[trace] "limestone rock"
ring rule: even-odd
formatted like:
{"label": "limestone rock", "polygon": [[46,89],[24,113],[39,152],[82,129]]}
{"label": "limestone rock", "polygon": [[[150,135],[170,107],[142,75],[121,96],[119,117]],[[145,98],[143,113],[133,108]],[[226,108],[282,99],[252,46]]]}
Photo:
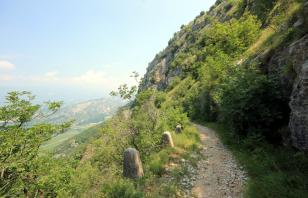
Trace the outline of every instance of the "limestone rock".
{"label": "limestone rock", "polygon": [[162,142],[164,146],[167,146],[174,147],[174,145],[172,137],[170,132],[167,131],[163,133],[162,138]]}
{"label": "limestone rock", "polygon": [[175,129],[176,134],[177,133],[181,133],[182,131],[182,126],[179,124],[178,124]]}
{"label": "limestone rock", "polygon": [[299,149],[304,150],[308,150],[308,59],[302,66],[302,68],[294,85],[293,92],[292,92],[290,105],[291,109],[291,113],[289,127],[291,131],[291,139],[293,146],[297,147]]}
{"label": "limestone rock", "polygon": [[293,27],[301,27],[299,26],[303,25],[304,21],[302,18],[299,18],[293,25]]}
{"label": "limestone rock", "polygon": [[[290,100],[289,105],[291,110],[289,123],[290,137],[286,142],[291,142],[293,146],[301,150],[308,150],[308,35],[306,35],[286,47],[282,50],[276,52],[272,57],[268,65],[268,73],[273,74],[275,73],[280,75],[280,79],[283,89],[283,97]],[[286,66],[290,67],[292,72],[287,73],[282,71],[285,71]]]}
{"label": "limestone rock", "polygon": [[129,148],[124,151],[124,152],[123,173],[124,177],[131,178],[133,179],[140,178],[144,175],[143,171],[142,162],[141,162],[139,153],[136,149],[132,148]]}

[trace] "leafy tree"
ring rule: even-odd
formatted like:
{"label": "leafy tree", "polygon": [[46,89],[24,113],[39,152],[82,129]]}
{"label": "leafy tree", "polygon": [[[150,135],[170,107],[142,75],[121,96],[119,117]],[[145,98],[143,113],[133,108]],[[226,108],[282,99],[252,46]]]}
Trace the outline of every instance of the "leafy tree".
{"label": "leafy tree", "polygon": [[[30,122],[36,118],[48,116],[57,111],[61,107],[61,102],[48,102],[44,104],[47,106],[48,111],[42,109],[46,109],[46,107],[41,105],[33,104],[34,96],[29,92],[10,92],[6,97],[6,104],[0,107],[0,168],[1,172],[0,189],[0,194],[2,195],[6,194],[12,196],[19,196],[23,194],[25,196],[33,196],[43,189],[39,184],[41,180],[37,165],[33,166],[39,161],[39,150],[40,146],[54,135],[64,132],[71,124],[70,122],[56,125],[45,123],[40,123],[34,124]],[[40,165],[45,166],[45,164],[41,164]]]}
{"label": "leafy tree", "polygon": [[[112,96],[119,96],[123,99],[126,100],[130,100],[134,97],[137,92],[137,86],[133,86],[129,87],[127,84],[123,84],[118,87],[118,91],[111,91],[110,94]],[[130,77],[134,78],[137,83],[139,83],[138,77],[139,79],[139,75],[135,70]]]}
{"label": "leafy tree", "polygon": [[255,133],[261,134],[272,140],[279,140],[279,135],[274,133],[282,123],[285,123],[284,117],[288,117],[283,114],[288,114],[288,106],[288,102],[283,100],[280,86],[275,78],[268,77],[253,70],[241,70],[235,75],[222,85],[221,84],[222,99],[220,103],[220,114],[222,121],[226,123],[237,132],[244,135]]}
{"label": "leafy tree", "polygon": [[112,96],[119,96],[123,99],[125,100],[129,100],[133,98],[137,91],[137,86],[128,87],[128,85],[127,84],[123,84],[118,87],[118,92],[113,91],[109,94]]}
{"label": "leafy tree", "polygon": [[202,33],[199,45],[204,46],[203,50],[206,56],[211,56],[215,55],[217,51],[222,52],[228,55],[232,58],[234,58],[240,55],[252,44],[259,35],[260,31],[261,24],[259,20],[253,15],[246,13],[239,19],[233,19],[224,23],[214,22],[213,26]]}

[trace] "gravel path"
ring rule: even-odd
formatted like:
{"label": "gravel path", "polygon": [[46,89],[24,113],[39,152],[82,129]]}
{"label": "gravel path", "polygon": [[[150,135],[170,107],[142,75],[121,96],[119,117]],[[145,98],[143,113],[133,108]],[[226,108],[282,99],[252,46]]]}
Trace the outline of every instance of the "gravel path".
{"label": "gravel path", "polygon": [[241,167],[238,166],[232,155],[229,150],[226,149],[219,139],[216,133],[212,130],[203,126],[195,124],[200,132],[202,142],[203,146],[202,154],[205,158],[203,160],[199,161],[198,166],[196,173],[196,182],[192,190],[192,194],[199,198],[238,198],[242,197],[242,193],[244,189],[244,185],[247,178],[246,174]]}

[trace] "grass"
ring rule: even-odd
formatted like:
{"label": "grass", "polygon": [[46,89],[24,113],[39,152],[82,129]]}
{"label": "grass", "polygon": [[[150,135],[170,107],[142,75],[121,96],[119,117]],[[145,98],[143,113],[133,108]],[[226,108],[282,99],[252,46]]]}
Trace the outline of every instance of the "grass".
{"label": "grass", "polygon": [[41,146],[40,151],[43,153],[49,152],[53,152],[59,147],[64,145],[62,144],[70,144],[74,143],[78,136],[89,131],[90,128],[95,128],[91,125],[83,125],[81,126],[76,126],[71,128],[71,129],[64,133],[58,135],[54,137],[50,140],[45,143],[45,144]]}
{"label": "grass", "polygon": [[186,126],[182,133],[178,133],[172,132],[172,136],[175,146],[174,148],[170,148],[172,147],[162,149],[161,151],[151,156],[149,162],[149,169],[154,175],[158,175],[160,176],[164,174],[165,172],[165,168],[168,163],[172,161],[176,163],[182,158],[185,159],[190,159],[190,155],[194,152],[197,152],[200,147],[200,139],[199,134],[197,130],[194,126]]}
{"label": "grass", "polygon": [[[153,197],[157,198],[162,197],[179,197],[183,190],[180,183],[181,179],[187,174],[187,167],[180,161],[183,159],[190,162],[191,165],[196,166],[198,160],[200,159],[197,154],[199,150],[200,146],[200,139],[199,134],[196,128],[192,126],[186,126],[182,132],[183,133],[178,133],[172,132],[173,142],[174,140],[175,147],[171,148],[172,147],[163,148],[158,152],[150,156],[148,160],[144,162],[145,173],[145,177],[140,181],[135,182],[138,190],[140,191],[144,191],[147,197]],[[174,178],[171,180],[167,180],[168,177]]]}
{"label": "grass", "polygon": [[143,192],[136,190],[133,184],[128,180],[121,179],[123,180],[117,180],[110,184],[105,184],[107,185],[103,186],[102,190],[105,194],[107,196],[110,198],[141,198],[145,197]]}
{"label": "grass", "polygon": [[174,153],[174,149],[172,148],[166,148],[168,149],[164,149],[157,153],[151,156],[151,158],[149,162],[149,169],[154,175],[158,175],[160,176],[164,173],[165,169],[165,165],[170,161],[170,156],[173,151]]}
{"label": "grass", "polygon": [[195,151],[197,150],[200,143],[200,137],[198,132],[196,128],[192,126],[188,126],[186,127],[185,127],[182,133],[177,134],[174,132],[172,132],[172,136],[174,140],[175,146],[189,151]]}
{"label": "grass", "polygon": [[246,189],[245,197],[254,198],[305,198],[308,194],[308,155],[289,147],[277,146],[269,144],[259,137],[251,137],[244,139],[240,139],[224,126],[214,123],[206,123],[205,125],[215,130],[219,135],[223,143],[231,150],[238,161],[246,170],[248,172],[249,178]]}
{"label": "grass", "polygon": [[[278,14],[274,12],[280,11],[283,1],[278,2],[268,17],[271,18],[271,22],[268,27],[263,29],[258,39],[247,51],[247,55],[248,57],[252,55],[259,54],[267,50],[268,51],[276,48],[287,40],[289,42],[296,39],[301,36],[297,31],[301,31],[294,28],[285,29],[281,27],[286,25],[286,24],[290,23],[290,19],[298,13],[301,8],[303,1],[299,0],[300,1],[291,0],[286,10]],[[293,33],[295,38],[290,39],[289,36]],[[290,25],[287,26],[290,27]]]}

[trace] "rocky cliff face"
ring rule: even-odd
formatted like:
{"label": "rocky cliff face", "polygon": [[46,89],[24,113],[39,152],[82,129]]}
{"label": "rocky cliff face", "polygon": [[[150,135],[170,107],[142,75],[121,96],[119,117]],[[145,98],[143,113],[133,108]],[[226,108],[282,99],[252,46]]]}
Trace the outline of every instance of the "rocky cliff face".
{"label": "rocky cliff face", "polygon": [[269,74],[275,73],[279,75],[282,84],[284,96],[289,99],[290,112],[289,125],[289,140],[293,146],[301,150],[308,150],[308,33],[308,2],[304,3],[300,12],[296,14],[293,26],[295,28],[299,28],[303,32],[304,36],[281,48],[276,49],[272,56],[270,56],[269,62],[265,64],[265,66]]}
{"label": "rocky cliff face", "polygon": [[293,145],[299,149],[308,150],[308,35],[305,36],[282,49],[275,52],[270,59],[270,60],[266,65],[269,75],[274,73],[279,75],[282,85],[284,89],[284,97],[289,98],[290,114],[289,126],[290,132],[290,139]]}
{"label": "rocky cliff face", "polygon": [[143,81],[140,86],[140,90],[142,90],[151,87],[157,88],[158,90],[162,90],[166,88],[172,82],[173,78],[182,74],[182,70],[178,67],[171,67],[172,62],[179,52],[184,51],[194,42],[194,35],[210,24],[209,18],[206,16],[210,16],[219,18],[222,20],[226,18],[225,14],[218,12],[214,7],[206,14],[202,11],[199,16],[192,22],[186,26],[182,26],[180,31],[174,34],[174,37],[169,41],[168,45],[164,50],[157,54],[153,61],[149,63],[146,74],[145,75]]}
{"label": "rocky cliff face", "polygon": [[[292,16],[292,24],[285,28],[286,32],[288,28],[295,28],[301,30],[301,36],[292,41],[286,40],[284,45],[280,45],[276,49],[272,49],[264,52],[266,58],[256,55],[256,59],[261,60],[260,68],[268,74],[275,74],[279,76],[283,89],[283,97],[289,100],[290,111],[289,126],[289,135],[293,146],[301,150],[308,150],[308,33],[308,2],[302,3],[302,7],[299,12]],[[169,42],[168,46],[154,58],[147,68],[147,72],[144,77],[143,81],[140,86],[140,90],[152,87],[161,90],[167,88],[176,76],[181,76],[183,73],[179,67],[171,65],[178,53],[189,48],[196,38],[199,32],[211,25],[211,21],[209,17],[218,21],[225,21],[240,14],[244,11],[232,11],[232,6],[227,1],[223,1],[218,3],[205,14],[201,13],[193,22],[181,28]],[[250,1],[244,1],[244,10],[255,9],[255,4]],[[231,12],[236,13],[232,15],[226,14]],[[269,20],[264,19],[265,23]]]}
{"label": "rocky cliff face", "polygon": [[289,50],[289,54],[294,56],[294,69],[296,73],[296,78],[294,82],[291,96],[290,105],[291,111],[289,127],[290,127],[293,145],[300,149],[308,150],[308,34],[301,39],[296,42],[290,46]]}
{"label": "rocky cliff face", "polygon": [[292,111],[291,113],[289,126],[291,131],[291,136],[293,145],[299,149],[308,150],[308,58],[305,63],[300,67],[300,71],[298,77],[295,82],[293,92],[292,91],[290,106]]}

